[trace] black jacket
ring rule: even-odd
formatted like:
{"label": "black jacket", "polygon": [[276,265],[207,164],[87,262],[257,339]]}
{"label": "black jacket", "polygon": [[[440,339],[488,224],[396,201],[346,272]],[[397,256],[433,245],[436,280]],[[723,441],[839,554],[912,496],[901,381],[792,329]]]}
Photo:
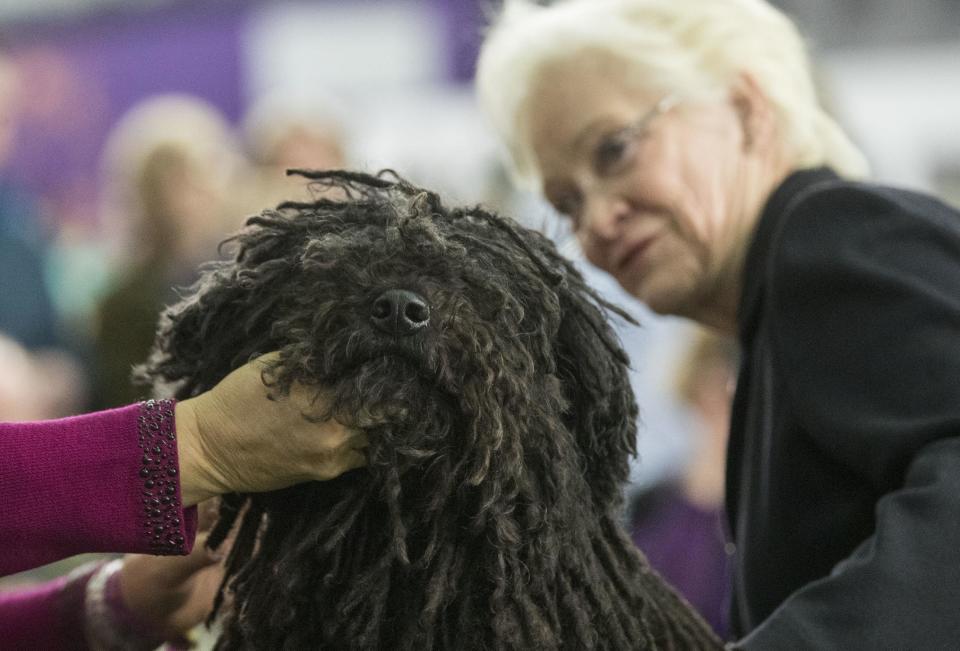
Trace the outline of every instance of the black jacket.
{"label": "black jacket", "polygon": [[828,169],[795,172],[775,191],[764,210],[748,252],[738,323],[744,356],[734,403],[728,461],[727,504],[737,555],[732,622],[744,648],[768,650],[836,649],[851,650],[960,649],[960,213],[931,198],[905,191],[843,181]]}

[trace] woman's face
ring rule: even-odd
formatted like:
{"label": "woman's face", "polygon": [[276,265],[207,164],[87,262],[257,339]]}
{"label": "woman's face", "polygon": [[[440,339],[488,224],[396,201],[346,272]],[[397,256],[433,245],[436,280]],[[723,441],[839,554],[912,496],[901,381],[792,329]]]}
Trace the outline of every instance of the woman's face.
{"label": "woman's face", "polygon": [[658,312],[696,317],[702,303],[711,301],[726,278],[732,257],[746,236],[737,219],[745,147],[740,114],[732,99],[696,103],[636,89],[629,84],[627,66],[612,57],[592,54],[546,67],[539,77],[525,106],[526,127],[542,177],[545,197],[561,212],[569,216],[588,259],[611,274],[626,290]]}

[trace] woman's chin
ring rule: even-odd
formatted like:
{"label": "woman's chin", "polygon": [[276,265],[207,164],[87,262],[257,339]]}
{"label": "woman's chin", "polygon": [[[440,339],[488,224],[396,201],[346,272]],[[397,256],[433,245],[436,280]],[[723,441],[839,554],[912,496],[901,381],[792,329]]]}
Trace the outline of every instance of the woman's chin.
{"label": "woman's chin", "polygon": [[621,280],[621,285],[624,289],[656,314],[676,316],[687,316],[690,292],[686,286],[680,286],[676,283],[658,283],[656,278],[637,279],[628,285]]}
{"label": "woman's chin", "polygon": [[684,308],[684,304],[680,301],[673,298],[669,298],[660,296],[655,296],[648,299],[640,299],[650,310],[659,315],[666,316],[687,316],[687,312]]}

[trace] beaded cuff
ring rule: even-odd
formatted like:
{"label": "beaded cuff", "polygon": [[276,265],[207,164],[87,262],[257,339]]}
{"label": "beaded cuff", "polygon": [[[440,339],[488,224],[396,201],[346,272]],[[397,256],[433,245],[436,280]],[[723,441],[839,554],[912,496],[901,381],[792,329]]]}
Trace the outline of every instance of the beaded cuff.
{"label": "beaded cuff", "polygon": [[151,553],[159,555],[185,554],[185,532],[182,520],[181,499],[178,472],[178,461],[173,409],[175,400],[149,400],[141,403],[138,419],[138,443],[143,453],[139,475],[142,482],[143,528]]}

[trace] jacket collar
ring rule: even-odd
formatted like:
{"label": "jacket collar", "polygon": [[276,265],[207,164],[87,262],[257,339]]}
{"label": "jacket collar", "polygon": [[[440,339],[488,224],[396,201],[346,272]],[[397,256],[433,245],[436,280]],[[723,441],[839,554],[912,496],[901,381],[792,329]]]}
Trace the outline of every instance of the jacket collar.
{"label": "jacket collar", "polygon": [[766,202],[756,226],[746,255],[741,298],[738,310],[738,327],[741,345],[746,350],[758,327],[762,304],[764,284],[768,276],[768,270],[771,248],[781,227],[798,197],[811,187],[825,181],[839,180],[839,176],[831,168],[819,167],[794,171],[775,189]]}

